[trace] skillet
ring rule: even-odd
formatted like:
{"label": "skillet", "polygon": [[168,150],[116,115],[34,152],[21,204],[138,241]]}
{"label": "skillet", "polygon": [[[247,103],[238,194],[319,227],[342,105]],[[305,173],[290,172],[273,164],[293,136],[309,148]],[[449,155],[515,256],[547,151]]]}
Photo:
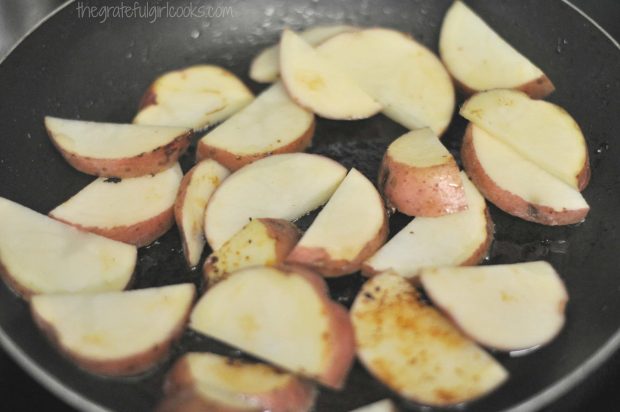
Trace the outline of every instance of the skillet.
{"label": "skillet", "polygon": [[[152,24],[143,19],[111,19],[101,24],[95,19],[79,19],[75,3],[64,7],[22,42],[0,66],[0,195],[45,213],[93,179],[69,168],[48,141],[41,121],[45,114],[105,121],[130,122],[141,93],[158,74],[173,69],[197,63],[217,63],[237,73],[256,93],[263,88],[246,78],[250,60],[262,46],[275,42],[282,27],[302,28],[318,24],[341,23],[392,27],[409,33],[435,51],[440,23],[450,1],[397,1],[363,2],[347,0],[336,3],[272,0],[228,2],[234,16],[208,19],[160,19]],[[585,223],[572,227],[548,228],[515,219],[492,207],[497,236],[488,263],[501,263],[545,258],[563,275],[571,296],[566,327],[552,344],[524,357],[497,355],[512,375],[508,383],[491,395],[468,405],[468,410],[535,410],[563,393],[594,369],[620,344],[620,280],[616,279],[618,240],[616,211],[620,204],[618,151],[612,132],[620,126],[613,109],[619,107],[620,81],[616,72],[620,64],[620,51],[566,3],[511,0],[499,2],[470,0],[469,4],[497,31],[543,69],[555,83],[558,90],[548,99],[566,108],[580,124],[588,140],[593,174],[592,182],[584,194],[593,209]],[[26,305],[2,284],[0,288],[0,342],[29,372],[73,406],[85,410],[148,411],[157,402],[165,369],[185,350],[209,350],[239,356],[233,349],[187,332],[169,360],[150,375],[127,379],[101,379],[82,372],[56,353],[33,325]],[[312,151],[330,156],[350,167],[354,165],[374,181],[383,150],[405,130],[385,118],[379,116],[359,122],[319,121]],[[200,275],[185,269],[177,233],[173,230],[152,246],[141,250],[134,288],[198,280]],[[318,411],[344,411],[392,394],[356,364],[343,393],[322,391],[317,404]],[[363,280],[356,275],[329,282],[333,297],[348,306]],[[465,122],[456,116],[443,141],[457,155]],[[398,214],[390,221],[393,234],[408,221]],[[186,170],[193,158],[191,151],[183,160]],[[302,228],[310,223],[311,217],[300,221]],[[406,409],[418,410],[417,405],[403,404]]]}

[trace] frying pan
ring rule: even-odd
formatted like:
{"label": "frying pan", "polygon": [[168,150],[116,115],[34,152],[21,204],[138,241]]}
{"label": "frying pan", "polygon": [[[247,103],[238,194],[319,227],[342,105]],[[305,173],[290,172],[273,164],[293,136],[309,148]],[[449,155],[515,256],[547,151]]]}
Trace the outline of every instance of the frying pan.
{"label": "frying pan", "polygon": [[[143,91],[156,76],[168,70],[199,63],[222,65],[240,76],[256,93],[263,88],[246,77],[250,61],[260,48],[276,42],[282,27],[302,28],[318,24],[347,24],[390,27],[409,33],[435,51],[440,24],[450,0],[370,1],[236,0],[218,4],[232,8],[232,14],[219,18],[161,18],[152,23],[147,19],[109,18],[103,23],[78,16],[77,3],[67,4],[27,37],[0,65],[0,194],[45,214],[93,179],[70,168],[47,140],[42,121],[44,115],[129,123]],[[620,292],[617,215],[620,204],[620,153],[612,133],[620,128],[615,108],[620,107],[620,53],[614,44],[565,2],[525,0],[468,0],[468,4],[511,43],[540,66],[555,83],[557,90],[548,99],[567,109],[580,124],[588,140],[593,176],[584,194],[592,209],[585,223],[569,227],[547,227],[521,221],[491,207],[497,236],[486,264],[546,259],[562,274],[570,293],[566,326],[554,342],[526,356],[495,354],[510,373],[510,380],[495,392],[466,406],[467,411],[500,410],[521,411],[538,409],[563,393],[598,366],[620,345]],[[84,373],[56,352],[34,326],[26,304],[0,283],[0,343],[31,375],[79,410],[149,412],[160,398],[164,373],[177,356],[188,350],[207,350],[234,356],[244,356],[232,348],[188,331],[174,348],[171,358],[147,375],[121,379],[104,379]],[[312,152],[324,154],[375,179],[383,150],[405,130],[381,115],[354,123],[319,120]],[[177,232],[173,229],[156,243],[140,250],[134,288],[191,281],[199,283],[200,272],[186,269]],[[385,397],[395,398],[404,410],[419,410],[421,406],[403,402],[356,363],[342,392],[321,390],[316,411],[342,412]],[[333,298],[349,306],[363,280],[358,274],[328,281]],[[457,158],[465,123],[457,114],[443,140]],[[390,221],[393,234],[409,220],[397,214]],[[193,150],[181,159],[185,171],[192,164]],[[311,216],[301,220],[299,226],[308,227]],[[104,4],[84,1],[85,6]],[[190,4],[169,2],[170,6]]]}

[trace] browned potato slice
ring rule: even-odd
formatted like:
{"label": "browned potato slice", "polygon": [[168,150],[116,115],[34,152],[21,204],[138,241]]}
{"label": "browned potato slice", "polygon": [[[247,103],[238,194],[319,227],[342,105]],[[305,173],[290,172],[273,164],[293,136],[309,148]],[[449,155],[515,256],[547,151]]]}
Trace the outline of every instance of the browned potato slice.
{"label": "browned potato slice", "polygon": [[224,279],[231,273],[243,268],[254,266],[274,266],[283,262],[300,238],[301,234],[294,224],[282,219],[256,218],[246,225],[219,249],[210,255],[205,262],[203,272],[208,288]]}
{"label": "browned potato slice", "polygon": [[459,169],[453,157],[430,129],[426,128],[410,132],[400,137],[390,144],[384,156],[379,175],[380,188],[389,204],[402,213],[412,216],[435,217],[457,212],[467,209],[467,201],[461,180]]}

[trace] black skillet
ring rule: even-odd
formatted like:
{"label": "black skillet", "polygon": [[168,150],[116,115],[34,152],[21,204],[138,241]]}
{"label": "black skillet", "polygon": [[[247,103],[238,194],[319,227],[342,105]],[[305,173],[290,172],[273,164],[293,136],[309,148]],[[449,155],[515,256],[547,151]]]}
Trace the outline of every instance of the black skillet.
{"label": "black skillet", "polygon": [[[275,42],[282,27],[302,28],[318,24],[341,23],[391,27],[408,32],[435,51],[441,20],[450,1],[325,1],[244,0],[213,4],[232,8],[232,15],[218,18],[162,18],[151,24],[148,19],[79,18],[78,3],[68,4],[24,40],[0,66],[0,195],[45,213],[92,180],[70,168],[48,142],[41,120],[45,114],[103,121],[130,122],[142,92],[153,78],[165,71],[197,63],[219,64],[234,71],[257,93],[263,88],[246,78],[250,60],[262,46]],[[617,211],[620,207],[620,155],[613,133],[620,128],[617,110],[620,105],[620,51],[602,34],[563,1],[507,0],[468,1],[470,5],[507,39],[544,69],[558,89],[549,99],[563,106],[577,119],[588,139],[594,178],[584,193],[593,210],[585,223],[571,227],[545,227],[521,221],[491,208],[498,229],[488,264],[543,259],[550,261],[563,275],[571,295],[567,324],[559,337],[548,346],[526,356],[496,355],[511,373],[509,382],[492,394],[467,406],[467,410],[532,410],[543,406],[569,389],[601,363],[620,343],[620,280],[617,275],[618,257]],[[171,362],[186,350],[209,350],[240,357],[238,351],[188,332],[175,348],[172,358],[148,375],[129,379],[103,379],[84,373],[58,354],[32,324],[26,304],[0,283],[0,343],[34,377],[72,405],[82,410],[149,411],[158,400],[163,376]],[[354,165],[374,180],[383,149],[405,130],[380,115],[366,121],[350,122],[319,121],[312,152],[326,154],[349,167]],[[200,273],[187,270],[182,257],[178,235],[173,229],[153,246],[141,250],[135,288],[189,281],[198,281]],[[398,398],[355,364],[344,392],[321,391],[316,410],[329,412],[344,411],[384,397]],[[333,297],[348,306],[363,279],[355,275],[329,282]],[[457,155],[465,122],[456,115],[443,141]],[[392,234],[408,220],[398,215],[392,218]],[[183,158],[184,168],[191,166],[192,152]],[[401,403],[406,410],[419,410],[419,406]],[[168,3],[187,7],[190,2]]]}

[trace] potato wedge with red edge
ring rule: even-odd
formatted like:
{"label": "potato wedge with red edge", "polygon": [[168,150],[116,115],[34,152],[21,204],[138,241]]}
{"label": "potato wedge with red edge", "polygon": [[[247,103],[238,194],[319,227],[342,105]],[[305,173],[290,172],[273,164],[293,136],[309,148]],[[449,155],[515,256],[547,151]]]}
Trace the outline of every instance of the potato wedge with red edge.
{"label": "potato wedge with red edge", "polygon": [[273,266],[282,264],[301,236],[301,233],[294,224],[282,219],[259,218],[253,219],[231,238],[219,249],[211,254],[206,260],[203,269],[203,273],[207,286],[211,287],[228,276],[232,272],[251,266]]}
{"label": "potato wedge with red edge", "polygon": [[508,372],[488,354],[466,337],[435,309],[422,302],[416,289],[404,278],[388,271],[372,278],[363,285],[352,306],[351,317],[355,333],[358,358],[374,377],[406,399],[433,406],[450,406],[475,399],[493,390],[506,380]]}
{"label": "potato wedge with red edge", "polygon": [[351,170],[286,259],[287,263],[301,264],[329,277],[349,274],[359,270],[363,261],[383,245],[388,235],[388,223],[383,201],[374,186],[365,176],[355,169]]}
{"label": "potato wedge with red edge", "polygon": [[391,143],[384,155],[379,175],[379,182],[380,188],[389,206],[396,208],[399,212],[411,216],[418,216],[435,217],[467,210],[467,201],[461,180],[459,169],[453,157],[429,128],[425,128],[410,132],[400,137]]}
{"label": "potato wedge with red edge", "polygon": [[247,87],[231,72],[221,67],[210,65],[197,65],[166,73],[157,78],[146,91],[140,103],[139,111],[132,122],[136,124],[178,126],[200,129],[220,122],[250,103],[253,99],[253,95]]}
{"label": "potato wedge with red edge", "polygon": [[280,44],[280,66],[281,78],[287,92],[295,102],[324,118],[339,120],[354,120],[367,118],[376,114],[381,110],[382,106],[370,96],[338,66],[322,56],[300,37],[291,30],[285,29],[282,33]]}
{"label": "potato wedge with red edge", "polygon": [[554,86],[549,78],[537,66],[516,50],[502,38],[462,1],[455,1],[445,15],[441,29],[439,44],[439,51],[445,66],[465,93],[470,94],[485,90],[507,88],[520,90],[535,98],[542,98],[554,91]]}
{"label": "potato wedge with red edge", "polygon": [[345,308],[330,300],[326,284],[321,277],[300,267],[251,267],[236,272],[207,291],[195,307],[191,315],[190,328],[233,346],[275,365],[335,389],[342,387],[352,363],[355,351],[351,323]]}
{"label": "potato wedge with red edge", "polygon": [[180,336],[185,326],[195,294],[195,288],[191,283],[169,286],[120,292],[37,295],[31,299],[31,312],[36,323],[57,347],[64,354],[82,368],[93,373],[112,376],[134,375],[146,371],[165,358],[173,341]]}
{"label": "potato wedge with red edge", "polygon": [[[276,44],[263,50],[252,60],[249,73],[251,79],[260,83],[269,83],[274,82],[278,79],[279,73],[280,46]],[[299,33],[299,36],[310,45],[315,46],[321,43],[337,34],[348,31],[353,31],[357,29],[356,27],[343,25],[335,25],[333,26],[315,26]]]}
{"label": "potato wedge with red edge", "polygon": [[69,164],[81,172],[97,176],[126,178],[158,173],[171,167],[189,146],[192,130],[184,127],[150,126],[107,123],[64,119],[46,116],[44,121],[47,132],[52,142]]}
{"label": "potato wedge with red edge", "polygon": [[207,204],[214,191],[230,173],[227,169],[215,161],[208,159],[198,163],[183,177],[174,206],[175,219],[181,236],[185,258],[190,267],[197,267],[206,242],[204,234],[204,217]]}
{"label": "potato wedge with red edge", "polygon": [[389,399],[385,399],[373,403],[368,405],[363,406],[350,411],[351,412],[398,412],[393,402]]}
{"label": "potato wedge with red edge", "polygon": [[455,104],[455,93],[451,78],[436,55],[408,35],[391,29],[371,28],[363,30],[339,34],[324,42],[316,49],[319,55],[338,66],[369,95],[383,106],[382,113],[409,129],[429,127],[439,136],[445,131],[451,120]]}
{"label": "potato wedge with red edge", "polygon": [[479,190],[488,200],[507,213],[526,220],[546,225],[564,225],[577,223],[584,220],[589,211],[589,206],[579,191],[518,154],[507,145],[496,139],[480,128],[470,123],[465,133],[461,153],[461,157],[465,170]]}
{"label": "potato wedge with red edge", "polygon": [[264,364],[250,362],[209,353],[188,353],[178,360],[167,376],[164,388],[166,395],[157,412],[176,412],[186,410],[183,406],[188,403],[189,398],[198,398],[191,401],[201,405],[201,411],[241,411],[254,410],[278,412],[301,412],[310,411],[315,397],[315,390],[312,384],[293,375]]}
{"label": "potato wedge with red edge", "polygon": [[119,180],[111,178],[98,178],[79,192],[50,212],[48,216],[83,230],[140,247],[150,244],[169,230],[174,222],[174,204],[183,175],[180,166],[176,165],[158,174]]}
{"label": "potato wedge with red edge", "polygon": [[262,93],[251,103],[201,138],[198,144],[197,153],[197,159],[211,158],[217,161],[232,171],[236,170],[249,163],[273,154],[299,152],[304,150],[310,145],[314,132],[315,123],[313,113],[304,109],[291,100],[280,83],[276,83]]}
{"label": "potato wedge with red edge", "polygon": [[207,207],[205,218],[205,232],[207,240],[213,251],[218,249],[253,218],[268,217],[292,221],[297,219],[327,202],[345,176],[347,170],[336,161],[320,155],[301,153],[275,155],[261,159],[240,169],[227,178],[214,194]]}
{"label": "potato wedge with red edge", "polygon": [[550,342],[561,330],[565,321],[565,307],[568,300],[568,293],[560,277],[548,262],[539,261],[523,263],[465,268],[449,267],[423,269],[420,275],[420,281],[430,299],[441,310],[470,338],[485,346],[502,351],[522,350],[540,346]]}
{"label": "potato wedge with red edge", "polygon": [[577,123],[564,109],[552,103],[531,99],[524,93],[512,90],[493,90],[474,95],[463,104],[460,114],[481,129],[510,147],[520,155],[561,180],[579,190],[583,190],[587,186],[590,176],[589,158],[586,141]]}
{"label": "potato wedge with red edge", "polygon": [[136,247],[83,231],[48,217],[4,198],[0,198],[0,275],[7,285],[24,298],[28,299],[33,295],[43,293],[54,293],[96,291],[111,291],[124,289],[130,282],[135,268],[137,257]]}
{"label": "potato wedge with red edge", "polygon": [[391,270],[400,275],[407,278],[415,278],[421,269],[428,266],[476,265],[486,256],[493,239],[494,227],[484,199],[465,174],[461,171],[461,178],[468,205],[467,210],[452,214],[439,217],[417,217],[394,236],[380,249],[362,264],[362,273],[367,276],[371,276],[387,270]]}

